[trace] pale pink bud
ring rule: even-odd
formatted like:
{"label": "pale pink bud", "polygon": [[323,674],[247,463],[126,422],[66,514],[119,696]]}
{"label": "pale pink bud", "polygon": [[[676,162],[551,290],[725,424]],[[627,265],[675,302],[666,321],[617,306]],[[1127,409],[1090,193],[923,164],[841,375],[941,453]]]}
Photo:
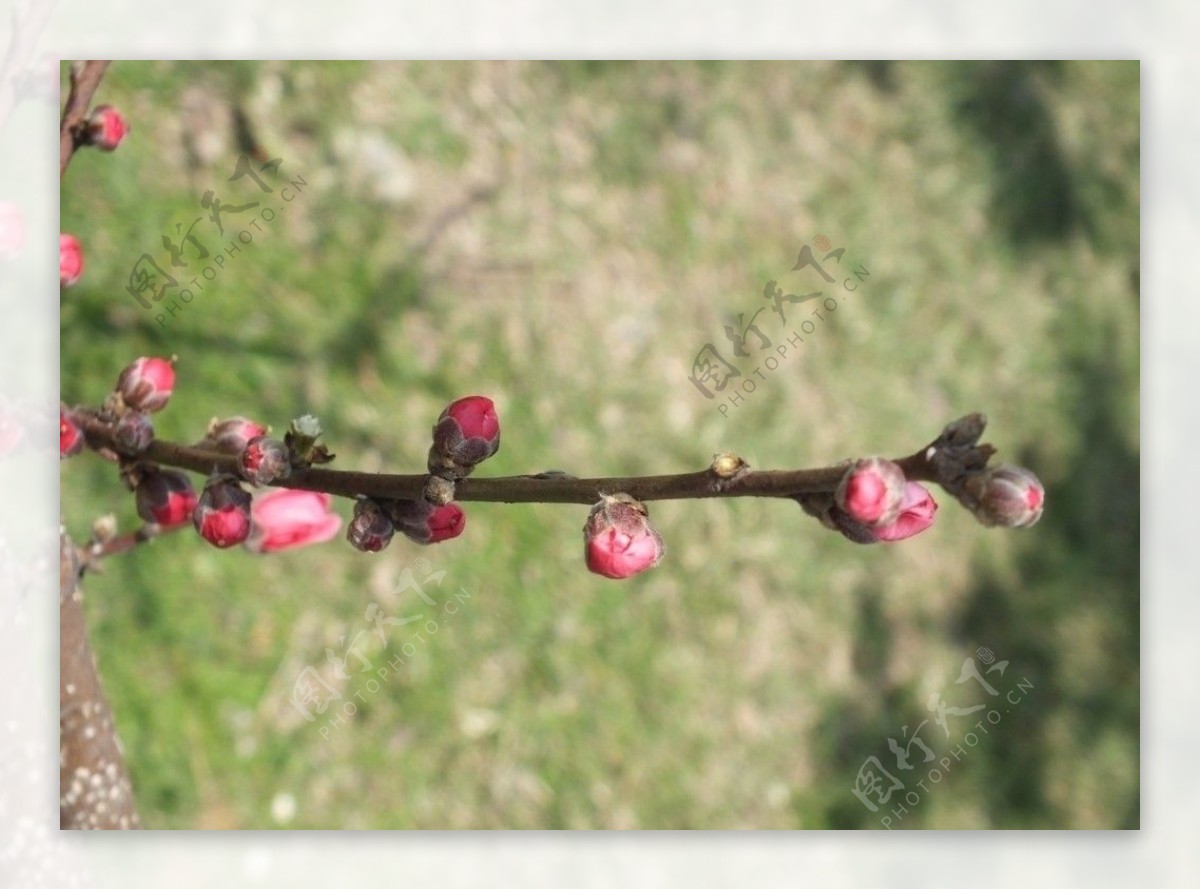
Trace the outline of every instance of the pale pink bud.
{"label": "pale pink bud", "polygon": [[117,383],[117,390],[126,406],[139,411],[155,412],[162,409],[167,403],[172,393],[175,382],[175,374],[172,360],[156,357],[141,357],[122,370]]}
{"label": "pale pink bud", "polygon": [[857,460],[844,475],[835,493],[836,503],[851,519],[867,525],[886,525],[895,520],[904,496],[905,479],[902,469],[896,464],[878,456]]}
{"label": "pale pink bud", "polygon": [[628,495],[619,494],[611,496],[605,495],[591,510],[583,530],[585,546],[585,562],[590,571],[612,579],[625,579],[653,567],[661,560],[665,550],[662,538],[650,524],[646,507]]}
{"label": "pale pink bud", "polygon": [[330,511],[332,497],[326,493],[284,488],[280,488],[254,496],[250,509],[254,529],[246,542],[247,549],[256,552],[272,552],[297,548],[327,541],[336,536],[340,528],[341,518]]}
{"label": "pale pink bud", "polygon": [[107,105],[96,106],[86,122],[86,142],[105,151],[114,151],[131,129],[125,117],[114,107]]}
{"label": "pale pink bud", "polygon": [[968,482],[968,489],[979,499],[975,514],[981,523],[988,526],[1025,527],[1033,525],[1042,517],[1045,496],[1044,487],[1036,475],[1026,468],[1010,465],[1002,465],[986,470]]}
{"label": "pale pink bud", "polygon": [[197,502],[192,515],[193,524],[198,533],[210,543],[219,548],[228,548],[246,540],[251,530],[251,497],[232,476],[223,475],[210,477]]}
{"label": "pale pink bud", "polygon": [[84,259],[81,244],[75,236],[65,233],[60,233],[60,286],[69,287],[75,284],[82,274],[84,267]]}
{"label": "pale pink bud", "polygon": [[869,527],[870,532],[880,541],[891,542],[906,539],[922,532],[933,524],[938,505],[928,490],[918,483],[908,481],[903,488],[903,496],[896,519],[886,524],[877,524]]}

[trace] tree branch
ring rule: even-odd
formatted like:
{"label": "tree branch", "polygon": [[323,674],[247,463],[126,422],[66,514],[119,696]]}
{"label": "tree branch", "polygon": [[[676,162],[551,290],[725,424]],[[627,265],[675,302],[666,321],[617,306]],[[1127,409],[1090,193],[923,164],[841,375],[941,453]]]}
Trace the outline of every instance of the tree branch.
{"label": "tree branch", "polygon": [[64,531],[60,540],[60,829],[132,829],[140,827],[130,779],[109,706],[98,675],[88,633],[80,584],[81,564],[78,550]]}
{"label": "tree branch", "polygon": [[[602,494],[625,493],[641,501],[728,497],[793,497],[806,494],[832,493],[847,470],[845,464],[813,469],[787,470],[752,470],[744,467],[726,476],[718,472],[715,465],[704,471],[672,475],[578,478],[555,472],[495,478],[468,478],[458,482],[453,499],[464,502],[543,503],[595,504]],[[975,446],[987,420],[980,414],[971,414],[949,425],[932,444],[896,461],[908,480],[936,482],[958,496],[958,483],[965,471],[981,469],[994,451],[989,445]],[[279,487],[317,491],[350,498],[362,495],[386,499],[422,499],[427,475],[377,474],[315,467],[298,471],[274,484]],[[145,450],[127,457],[206,474],[215,472],[239,475],[236,456],[157,439]],[[75,415],[91,447],[121,453],[112,436],[112,425],[94,412],[76,408]]]}
{"label": "tree branch", "polygon": [[60,178],[64,174],[75,151],[82,143],[84,127],[91,105],[92,100],[110,62],[102,60],[73,63],[71,71],[71,83],[69,95],[65,104],[60,124]]}

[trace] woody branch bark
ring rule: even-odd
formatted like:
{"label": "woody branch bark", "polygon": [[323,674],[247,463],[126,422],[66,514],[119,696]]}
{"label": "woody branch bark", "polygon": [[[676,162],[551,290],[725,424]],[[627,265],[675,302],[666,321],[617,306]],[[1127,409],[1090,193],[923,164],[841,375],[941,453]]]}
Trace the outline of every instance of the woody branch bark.
{"label": "woody branch bark", "polygon": [[92,100],[110,62],[105,60],[92,60],[73,64],[70,77],[70,90],[64,108],[60,124],[60,177],[64,174],[74,153],[83,142],[83,135]]}
{"label": "woody branch bark", "polygon": [[[769,497],[786,498],[833,493],[847,470],[845,465],[795,470],[753,470],[740,463],[724,476],[715,465],[699,472],[654,476],[577,478],[554,472],[495,478],[467,478],[456,483],[455,501],[594,504],[602,494],[622,492],[641,501],[730,497]],[[936,482],[958,497],[964,472],[981,469],[994,451],[989,445],[976,445],[987,421],[982,414],[971,414],[948,425],[940,436],[923,449],[896,460],[908,480]],[[315,467],[298,471],[275,485],[352,498],[362,495],[387,499],[421,499],[428,476],[369,473]],[[237,457],[158,439],[132,457],[204,474],[215,472],[237,474]],[[76,415],[91,447],[120,453],[109,422],[77,410]]]}
{"label": "woody branch bark", "polygon": [[60,827],[64,829],[132,829],[141,827],[123,752],[117,737],[111,712],[100,681],[87,629],[80,579],[82,568],[79,550],[64,532],[60,542]]}

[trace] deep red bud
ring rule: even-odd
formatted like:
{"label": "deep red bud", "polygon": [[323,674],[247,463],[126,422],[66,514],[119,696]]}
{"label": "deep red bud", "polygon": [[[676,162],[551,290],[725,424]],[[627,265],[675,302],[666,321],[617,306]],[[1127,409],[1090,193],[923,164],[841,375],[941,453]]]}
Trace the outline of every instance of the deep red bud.
{"label": "deep red bud", "polygon": [[1044,487],[1036,475],[1026,468],[1010,465],[1002,465],[986,470],[968,482],[968,489],[979,499],[975,514],[981,523],[988,526],[1028,527],[1036,523],[1043,513],[1045,494]]}
{"label": "deep red bud", "polygon": [[424,500],[397,500],[386,503],[386,508],[397,529],[416,543],[425,544],[433,544],[459,536],[465,528],[466,516],[460,507],[454,503],[436,506]]}
{"label": "deep red bud", "polygon": [[175,373],[173,367],[173,360],[155,357],[140,357],[124,369],[119,376],[116,389],[127,406],[139,411],[155,412],[162,409],[167,403],[172,393],[175,382]]}
{"label": "deep red bud", "polygon": [[167,527],[172,527],[185,523],[191,518],[198,499],[191,482],[186,474],[172,469],[152,469],[144,471],[135,491],[135,500],[138,514],[143,520]]}
{"label": "deep red bud", "polygon": [[262,435],[251,439],[238,457],[239,471],[246,480],[256,485],[267,485],[278,480],[285,479],[291,474],[290,461],[288,447],[281,442]]}
{"label": "deep red bud", "polygon": [[155,435],[154,426],[148,415],[139,411],[132,411],[125,414],[118,419],[113,428],[113,442],[125,452],[137,454],[145,450],[153,442]]}
{"label": "deep red bud", "polygon": [[85,443],[83,432],[68,412],[60,406],[60,459],[76,455],[83,450]]}
{"label": "deep red bud", "polygon": [[199,534],[210,543],[219,548],[228,548],[246,540],[251,530],[251,495],[239,486],[237,481],[228,476],[216,476],[209,479],[197,502],[192,514],[193,524]]}
{"label": "deep red bud", "polygon": [[74,285],[82,274],[84,267],[84,258],[80,243],[76,237],[65,233],[60,233],[60,286],[67,287]]}
{"label": "deep red bud", "polygon": [[347,540],[357,549],[367,552],[377,552],[386,548],[394,536],[395,526],[391,518],[378,503],[368,498],[361,498],[356,502],[353,516],[347,528]]}
{"label": "deep red bud", "polygon": [[448,462],[468,469],[498,452],[500,437],[500,426],[494,404],[491,399],[478,395],[462,398],[452,403],[442,412],[433,430],[433,450]]}
{"label": "deep red bud", "polygon": [[131,129],[126,119],[118,110],[108,105],[101,105],[92,110],[86,124],[86,142],[105,151],[114,151]]}
{"label": "deep red bud", "polygon": [[837,506],[852,519],[866,525],[885,525],[894,521],[899,513],[904,494],[905,478],[903,472],[897,464],[882,458],[873,457],[858,460],[849,469],[840,482],[835,494]]}
{"label": "deep red bud", "polygon": [[627,495],[619,494],[611,496],[603,496],[600,502],[593,506],[583,529],[585,546],[585,561],[589,571],[613,579],[624,579],[644,571],[658,564],[665,551],[664,541],[648,520],[648,511],[644,505]]}
{"label": "deep red bud", "polygon": [[466,518],[465,513],[455,502],[435,507],[428,520],[428,525],[430,537],[426,543],[433,544],[457,537],[464,531]]}
{"label": "deep red bud", "polygon": [[451,417],[456,421],[463,436],[467,438],[482,438],[490,442],[498,440],[500,428],[494,404],[491,399],[481,396],[468,396],[454,402],[444,410],[442,417]]}

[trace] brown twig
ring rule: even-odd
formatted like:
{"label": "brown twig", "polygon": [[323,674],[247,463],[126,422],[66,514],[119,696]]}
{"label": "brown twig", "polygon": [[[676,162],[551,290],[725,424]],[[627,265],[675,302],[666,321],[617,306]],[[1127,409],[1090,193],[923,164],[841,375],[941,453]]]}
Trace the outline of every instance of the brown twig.
{"label": "brown twig", "polygon": [[75,151],[82,143],[85,124],[91,105],[92,99],[110,62],[93,60],[80,63],[73,63],[71,71],[71,85],[60,123],[60,178],[64,174]]}
{"label": "brown twig", "polygon": [[134,530],[102,540],[93,540],[87,545],[79,549],[80,574],[98,569],[100,561],[106,557],[130,551],[140,545],[152,541],[161,535],[177,531],[191,524],[165,527],[152,523],[147,523]]}
{"label": "brown twig", "polygon": [[[790,497],[833,492],[846,471],[845,464],[821,468],[794,470],[743,470],[724,478],[712,468],[692,473],[653,476],[577,478],[557,473],[491,478],[469,478],[458,482],[454,497],[457,501],[596,504],[601,495],[623,492],[641,501],[728,497]],[[993,449],[975,445],[987,422],[981,414],[971,414],[951,424],[928,446],[897,461],[908,480],[936,482],[958,496],[957,484],[964,472],[983,468]],[[318,491],[350,498],[362,495],[386,499],[421,499],[428,476],[371,473],[315,468],[298,471],[275,484],[280,487]],[[214,472],[238,475],[236,456],[157,439],[140,454],[126,456],[205,474]],[[76,416],[92,448],[121,451],[112,438],[112,425],[98,415],[77,408]]]}

